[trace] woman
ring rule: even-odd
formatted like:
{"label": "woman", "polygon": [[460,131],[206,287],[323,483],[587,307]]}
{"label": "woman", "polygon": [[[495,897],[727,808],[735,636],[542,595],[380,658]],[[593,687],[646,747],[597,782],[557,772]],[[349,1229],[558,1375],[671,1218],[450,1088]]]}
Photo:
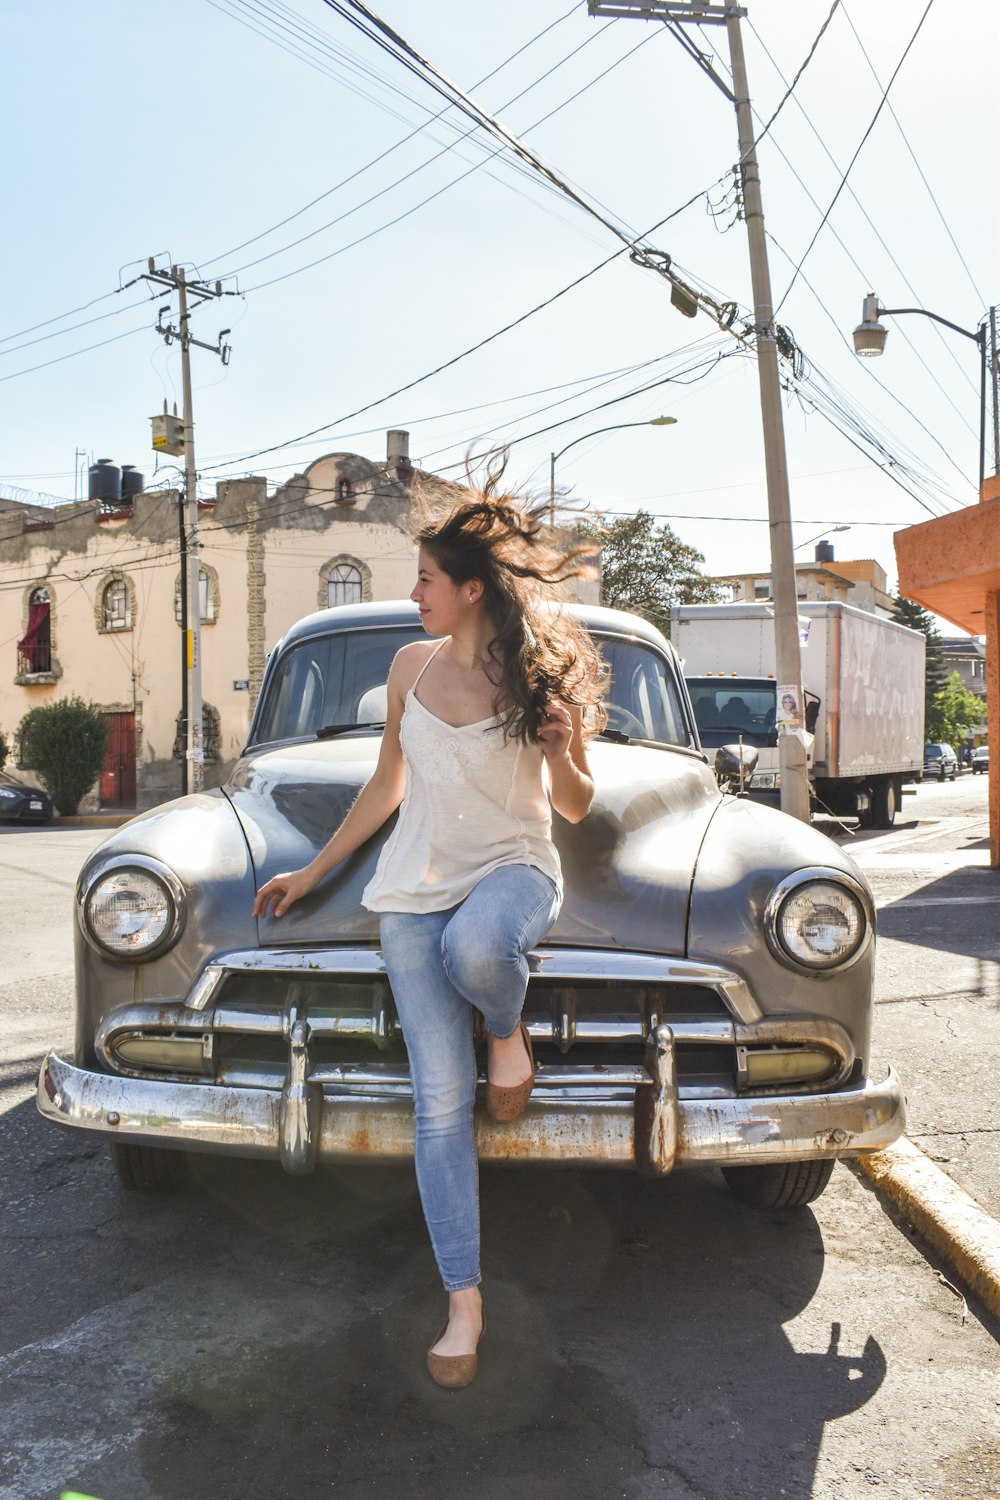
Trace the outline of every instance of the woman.
{"label": "woman", "polygon": [[551,838],[551,806],[572,823],[585,817],[594,794],[585,751],[584,714],[599,715],[605,671],[589,638],[571,619],[545,602],[561,581],[585,572],[578,562],[591,548],[558,554],[536,515],[498,490],[503,464],[489,472],[485,486],[439,522],[429,521],[417,530],[418,576],[411,597],[433,642],[415,641],[399,650],[388,673],[386,725],[376,770],[330,841],[307,867],[269,880],[256,896],[254,915],[280,917],[400,808],[400,816],[361,900],[379,915],[382,952],[407,1045],[415,1103],[417,1180],[425,1218],[448,1299],[448,1319],[426,1356],[429,1371],[440,1386],[460,1387],[474,1379],[484,1322],[480,1285],[477,1163],[472,1124],[477,1071],[472,1038],[472,1008],[484,1014],[487,1036],[486,1110],[498,1121],[513,1121],[527,1104],[534,1080],[533,1050],[521,1017],[528,977],[527,954],[555,922],[561,899],[560,862]]}

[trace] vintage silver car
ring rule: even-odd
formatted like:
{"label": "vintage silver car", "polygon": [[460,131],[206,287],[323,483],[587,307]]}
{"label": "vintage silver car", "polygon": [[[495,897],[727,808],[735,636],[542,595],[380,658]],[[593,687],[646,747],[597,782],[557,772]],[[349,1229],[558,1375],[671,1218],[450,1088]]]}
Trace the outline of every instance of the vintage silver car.
{"label": "vintage silver car", "polygon": [[[608,727],[589,748],[597,791],[591,813],[576,826],[554,818],[567,891],[559,922],[533,956],[525,1013],[539,1068],[532,1102],[515,1124],[495,1124],[477,1109],[476,1134],[482,1159],[623,1165],[661,1175],[686,1164],[718,1164],[737,1195],[761,1206],[797,1207],[822,1192],[836,1159],[881,1149],[903,1130],[903,1100],[897,1076],[869,1077],[875,923],[870,891],[852,863],[822,832],[723,790],[702,748],[674,651],[652,626],[628,613],[580,606],[578,610],[612,668]],[[106,1138],[123,1184],[140,1190],[172,1186],[191,1150],[272,1158],[299,1174],[319,1163],[399,1159],[413,1152],[412,1100],[405,1045],[381,958],[377,919],[359,904],[388,826],[280,920],[254,920],[254,891],[275,873],[304,864],[328,838],[374,767],[386,708],[385,683],[393,653],[422,632],[414,606],[402,602],[339,607],[311,615],[293,627],[270,656],[245,751],[225,787],[156,807],[114,832],[85,863],[77,888],[77,1025],[73,1059],[50,1052],[41,1069],[36,1099],[46,1119]]]}

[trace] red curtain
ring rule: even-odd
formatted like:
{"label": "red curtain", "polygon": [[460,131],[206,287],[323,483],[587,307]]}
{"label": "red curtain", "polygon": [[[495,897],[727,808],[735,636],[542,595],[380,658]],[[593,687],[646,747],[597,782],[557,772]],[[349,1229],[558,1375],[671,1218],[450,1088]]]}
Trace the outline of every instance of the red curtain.
{"label": "red curtain", "polygon": [[31,671],[48,671],[50,666],[50,629],[49,625],[50,603],[35,602],[31,604],[26,635],[18,643],[18,651],[28,664]]}

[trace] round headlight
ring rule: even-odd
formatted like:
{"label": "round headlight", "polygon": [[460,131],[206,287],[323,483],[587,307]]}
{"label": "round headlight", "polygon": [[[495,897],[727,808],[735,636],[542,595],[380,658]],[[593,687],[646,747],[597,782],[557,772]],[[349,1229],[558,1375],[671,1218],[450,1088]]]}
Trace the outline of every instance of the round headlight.
{"label": "round headlight", "polygon": [[85,930],[97,947],[110,956],[135,960],[149,957],[170,945],[179,934],[181,913],[178,892],[170,888],[175,884],[164,870],[163,875],[148,869],[126,866],[108,871],[98,877],[85,894],[83,908]]}
{"label": "round headlight", "polygon": [[767,935],[778,956],[805,968],[822,971],[843,967],[859,956],[871,929],[867,902],[860,887],[830,878],[802,880],[790,888],[787,882],[772,893],[767,920]]}

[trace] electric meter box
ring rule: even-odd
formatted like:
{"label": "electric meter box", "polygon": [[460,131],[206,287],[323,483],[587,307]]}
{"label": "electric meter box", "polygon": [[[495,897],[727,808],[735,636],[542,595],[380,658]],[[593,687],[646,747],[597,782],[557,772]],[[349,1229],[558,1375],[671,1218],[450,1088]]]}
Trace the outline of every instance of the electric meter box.
{"label": "electric meter box", "polygon": [[184,426],[182,420],[174,415],[164,413],[151,416],[152,438],[152,446],[155,451],[173,455],[181,455],[184,451]]}

